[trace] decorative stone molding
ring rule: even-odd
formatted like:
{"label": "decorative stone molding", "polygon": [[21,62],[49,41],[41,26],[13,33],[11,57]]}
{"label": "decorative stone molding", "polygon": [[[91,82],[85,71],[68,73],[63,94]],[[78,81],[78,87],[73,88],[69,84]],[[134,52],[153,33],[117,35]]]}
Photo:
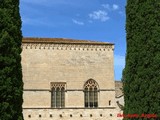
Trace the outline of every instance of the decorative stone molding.
{"label": "decorative stone molding", "polygon": [[100,88],[98,86],[98,84],[95,80],[91,79],[90,79],[85,83],[84,88],[84,89],[87,88],[87,89],[92,88],[92,89],[96,88]]}
{"label": "decorative stone molding", "polygon": [[[49,91],[50,92],[52,90],[48,89],[25,89],[22,91],[40,91],[38,92],[43,91]],[[66,89],[65,91],[67,92],[68,91],[84,91],[84,89]],[[115,91],[115,89],[98,89],[98,91]],[[123,95],[121,96],[115,98],[118,98],[123,97]],[[52,86],[51,87],[52,89]]]}
{"label": "decorative stone molding", "polygon": [[109,44],[107,45],[103,44],[105,45],[101,44],[103,45],[89,45],[81,44],[83,45],[71,44],[56,44],[40,43],[22,43],[22,49],[45,49],[60,50],[79,50],[83,51],[83,50],[87,51],[85,50],[90,51],[107,51],[114,50],[114,45]]}
{"label": "decorative stone molding", "polygon": [[65,88],[66,83],[64,82],[53,82],[49,83],[51,84],[51,90],[53,88],[57,89],[55,88],[61,88],[59,89],[64,88]]}

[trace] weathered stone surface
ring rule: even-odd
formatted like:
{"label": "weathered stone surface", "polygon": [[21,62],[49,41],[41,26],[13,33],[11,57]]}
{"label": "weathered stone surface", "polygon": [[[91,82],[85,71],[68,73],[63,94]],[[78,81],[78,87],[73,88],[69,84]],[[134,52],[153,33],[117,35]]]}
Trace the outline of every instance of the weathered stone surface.
{"label": "weathered stone surface", "polygon": [[[64,42],[62,45],[62,42],[55,42],[51,38],[48,43],[43,37],[43,41],[34,39],[34,41],[28,39],[23,41],[22,48],[23,48],[22,55],[22,64],[24,87],[24,93],[23,97],[24,99],[23,108],[23,112],[25,120],[47,120],[52,119],[57,120],[61,119],[66,120],[70,120],[74,119],[81,120],[118,120],[117,115],[117,106],[115,96],[115,84],[114,80],[113,53],[114,45],[107,43],[95,43],[89,42],[89,44],[84,42]],[[90,79],[95,80],[98,84],[98,108],[92,109],[84,108],[84,86],[85,82]],[[51,82],[61,82],[65,83],[65,109],[55,109],[51,108]],[[62,117],[59,116],[62,115]]]}

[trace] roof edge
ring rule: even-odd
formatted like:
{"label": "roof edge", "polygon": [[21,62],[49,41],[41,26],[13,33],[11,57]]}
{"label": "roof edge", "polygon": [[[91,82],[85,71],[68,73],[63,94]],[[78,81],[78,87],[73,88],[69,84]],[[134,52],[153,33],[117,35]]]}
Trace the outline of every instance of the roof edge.
{"label": "roof edge", "polygon": [[23,43],[48,43],[63,44],[83,44],[98,45],[115,45],[113,43],[103,42],[96,41],[92,40],[80,40],[76,39],[64,38],[46,38],[32,37],[23,37],[22,42]]}

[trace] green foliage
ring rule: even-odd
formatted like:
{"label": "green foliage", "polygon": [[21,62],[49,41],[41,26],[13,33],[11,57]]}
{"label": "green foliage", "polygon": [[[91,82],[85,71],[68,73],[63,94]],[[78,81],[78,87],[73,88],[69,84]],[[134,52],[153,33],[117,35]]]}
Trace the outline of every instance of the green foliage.
{"label": "green foliage", "polygon": [[[126,13],[126,23],[127,41],[127,45],[126,64],[125,69],[123,73],[123,83],[124,89],[123,87],[125,103],[124,110],[124,114],[156,114],[160,117],[160,104],[160,0],[127,0]],[[134,120],[147,120],[147,118],[134,118]],[[125,120],[129,120],[129,117],[128,119],[126,118]]]}
{"label": "green foliage", "polygon": [[19,0],[0,0],[0,120],[23,120],[22,110],[22,106],[23,98],[22,100],[23,86],[22,76],[21,59],[21,55],[20,57],[21,51],[21,43],[22,39],[21,26],[21,20],[19,12]]}

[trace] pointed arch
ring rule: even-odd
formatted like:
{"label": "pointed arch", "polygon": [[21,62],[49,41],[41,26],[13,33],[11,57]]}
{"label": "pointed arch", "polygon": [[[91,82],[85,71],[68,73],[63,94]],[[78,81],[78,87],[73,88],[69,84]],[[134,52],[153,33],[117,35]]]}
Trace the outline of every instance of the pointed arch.
{"label": "pointed arch", "polygon": [[99,86],[97,82],[93,79],[90,79],[86,81],[84,85],[84,90],[87,86],[87,88],[91,87],[92,88],[97,87],[95,88],[99,89]]}
{"label": "pointed arch", "polygon": [[62,82],[52,82],[51,85],[51,91],[52,89],[51,96],[51,107],[56,108],[60,108],[65,107],[65,87],[66,83]]}
{"label": "pointed arch", "polygon": [[90,79],[86,81],[84,85],[84,98],[85,104],[84,102],[85,106],[86,107],[90,107],[88,108],[92,107],[90,108],[94,107],[98,107],[98,91],[99,87],[97,82],[95,80],[91,79]]}

